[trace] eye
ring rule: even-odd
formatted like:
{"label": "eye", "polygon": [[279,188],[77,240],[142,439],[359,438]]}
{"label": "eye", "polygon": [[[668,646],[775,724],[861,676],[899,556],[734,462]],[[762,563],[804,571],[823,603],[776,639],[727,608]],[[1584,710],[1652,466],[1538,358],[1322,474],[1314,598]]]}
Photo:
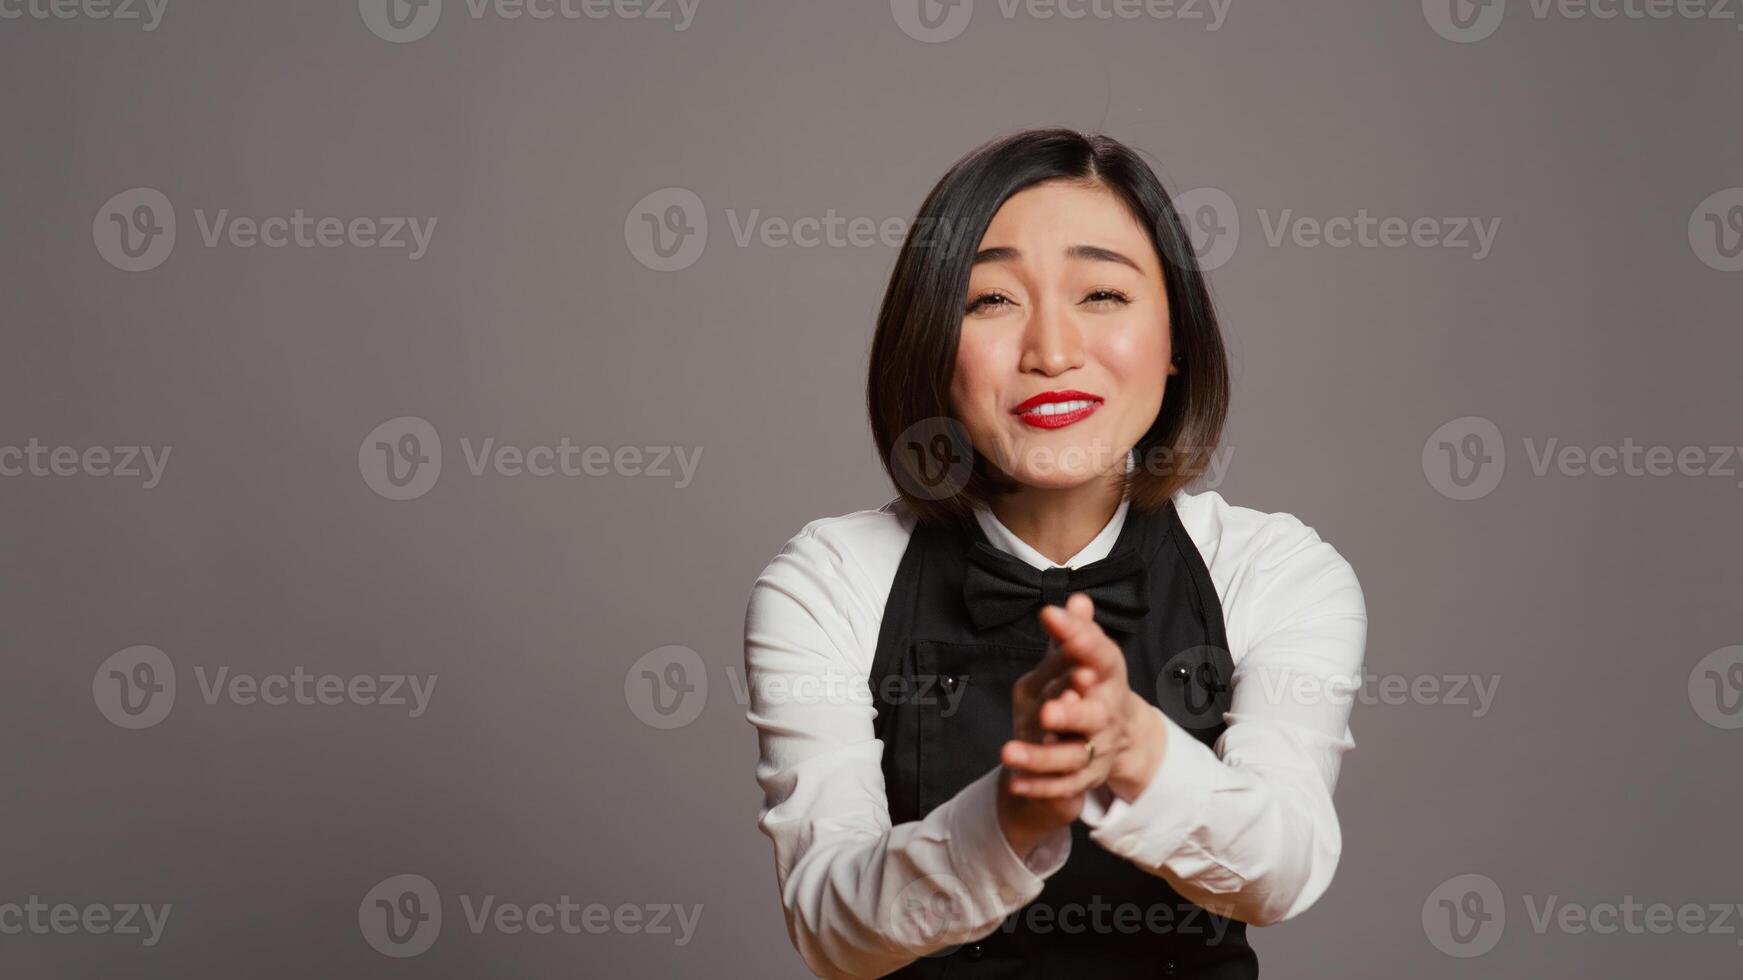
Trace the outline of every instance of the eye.
{"label": "eye", "polygon": [[972,299],[968,304],[965,310],[965,314],[972,314],[984,308],[996,305],[1010,305],[1009,300],[1001,294],[994,292],[986,292]]}
{"label": "eye", "polygon": [[1129,297],[1117,290],[1104,288],[1092,291],[1084,301],[1088,303],[1113,303],[1121,306],[1130,304]]}

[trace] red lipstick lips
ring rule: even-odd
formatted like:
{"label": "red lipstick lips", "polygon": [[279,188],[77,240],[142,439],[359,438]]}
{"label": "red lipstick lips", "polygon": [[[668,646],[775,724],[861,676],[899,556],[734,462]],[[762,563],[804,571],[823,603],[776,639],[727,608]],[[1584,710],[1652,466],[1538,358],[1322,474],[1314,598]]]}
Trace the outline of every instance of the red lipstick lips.
{"label": "red lipstick lips", "polygon": [[1089,393],[1070,389],[1044,392],[1031,397],[1011,410],[1024,424],[1040,429],[1057,429],[1070,425],[1091,415],[1102,403],[1104,399]]}

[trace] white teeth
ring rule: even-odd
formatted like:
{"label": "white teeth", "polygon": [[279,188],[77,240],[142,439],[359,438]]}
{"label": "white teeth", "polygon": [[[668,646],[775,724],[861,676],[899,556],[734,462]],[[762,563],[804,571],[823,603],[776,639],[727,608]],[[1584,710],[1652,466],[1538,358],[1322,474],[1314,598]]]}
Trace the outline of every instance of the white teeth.
{"label": "white teeth", "polygon": [[1053,415],[1076,411],[1090,407],[1094,402],[1087,400],[1074,400],[1061,402],[1046,403],[1029,410],[1024,414],[1041,415]]}

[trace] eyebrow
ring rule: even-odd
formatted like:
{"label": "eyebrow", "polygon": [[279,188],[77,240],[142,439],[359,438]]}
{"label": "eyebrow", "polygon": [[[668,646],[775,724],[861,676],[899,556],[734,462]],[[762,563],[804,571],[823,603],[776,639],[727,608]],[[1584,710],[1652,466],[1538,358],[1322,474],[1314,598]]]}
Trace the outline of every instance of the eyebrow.
{"label": "eyebrow", "polygon": [[[1143,272],[1135,262],[1121,253],[1107,248],[1091,245],[1073,245],[1066,249],[1067,258],[1112,262],[1130,267],[1133,271]],[[1015,247],[996,247],[979,250],[972,263],[977,266],[983,263],[1012,261],[1018,259],[1021,253]]]}

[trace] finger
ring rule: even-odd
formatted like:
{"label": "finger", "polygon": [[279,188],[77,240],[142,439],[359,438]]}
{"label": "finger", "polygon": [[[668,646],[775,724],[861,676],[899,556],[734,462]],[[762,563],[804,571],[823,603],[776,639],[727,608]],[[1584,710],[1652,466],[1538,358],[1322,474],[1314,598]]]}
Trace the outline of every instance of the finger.
{"label": "finger", "polygon": [[1081,618],[1086,620],[1093,621],[1094,607],[1093,599],[1087,593],[1079,592],[1071,595],[1067,598],[1066,608]]}
{"label": "finger", "polygon": [[1081,794],[1106,780],[1105,772],[1097,771],[1105,767],[1098,765],[1071,774],[1050,776],[1013,774],[1009,788],[1013,795],[1031,799],[1063,799]]}
{"label": "finger", "polygon": [[1071,739],[1043,745],[1014,740],[1006,743],[1001,750],[1001,762],[1023,775],[1058,775],[1071,773],[1083,768],[1091,761],[1090,751],[1082,739]]}
{"label": "finger", "polygon": [[[1124,666],[1124,656],[1117,644],[1113,642],[1091,616],[1081,616],[1068,607],[1046,606],[1040,612],[1042,625],[1055,639],[1060,654],[1076,664],[1096,671],[1103,678],[1117,677]],[[1078,592],[1072,598],[1082,595],[1085,603],[1090,601],[1086,595]]]}
{"label": "finger", "polygon": [[1065,735],[1076,734],[1091,736],[1106,729],[1111,721],[1111,714],[1106,703],[1098,699],[1086,699],[1078,698],[1070,700],[1059,698],[1047,702],[1042,706],[1039,719],[1041,727],[1046,731]]}
{"label": "finger", "polygon": [[1058,740],[1059,736],[1046,730],[1041,724],[1039,713],[1041,705],[1056,700],[1072,703],[1082,698],[1071,686],[1069,677],[1063,675],[1049,684],[1049,689],[1038,699],[1016,705],[1017,713],[1013,733],[1016,738],[1034,743],[1044,743]]}
{"label": "finger", "polygon": [[1016,683],[1016,691],[1020,694],[1033,695],[1041,691],[1055,678],[1069,673],[1074,664],[1074,660],[1059,651],[1056,643],[1050,643],[1046,654],[1033,668],[1020,677]]}
{"label": "finger", "polygon": [[1043,704],[1062,697],[1068,693],[1076,697],[1081,696],[1074,686],[1075,680],[1073,673],[1061,673],[1048,682],[1043,688],[1036,700],[1036,704]]}

